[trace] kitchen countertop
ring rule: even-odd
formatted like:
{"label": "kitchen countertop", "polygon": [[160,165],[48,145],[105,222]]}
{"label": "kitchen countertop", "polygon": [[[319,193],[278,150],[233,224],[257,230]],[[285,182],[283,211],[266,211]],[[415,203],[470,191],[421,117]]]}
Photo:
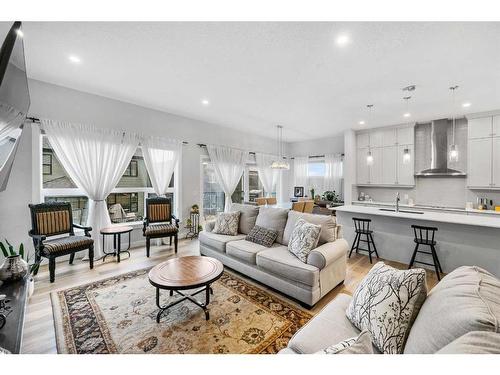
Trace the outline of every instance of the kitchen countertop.
{"label": "kitchen countertop", "polygon": [[460,212],[450,212],[445,210],[439,211],[427,211],[416,206],[411,207],[400,205],[400,209],[423,212],[422,214],[399,212],[382,211],[378,206],[371,206],[361,205],[346,205],[337,208],[337,213],[342,212],[390,217],[398,219],[405,219],[440,222],[457,224],[496,228],[500,228],[500,216],[492,215],[480,215],[470,214],[466,211]]}

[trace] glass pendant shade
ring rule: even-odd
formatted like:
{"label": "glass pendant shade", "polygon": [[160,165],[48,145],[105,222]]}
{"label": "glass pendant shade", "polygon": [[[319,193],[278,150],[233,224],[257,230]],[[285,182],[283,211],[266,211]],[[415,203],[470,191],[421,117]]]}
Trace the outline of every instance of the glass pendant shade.
{"label": "glass pendant shade", "polygon": [[372,151],[368,151],[366,161],[368,166],[374,165],[373,164],[373,156],[371,152]]}
{"label": "glass pendant shade", "polygon": [[457,162],[458,160],[458,149],[456,145],[454,144],[450,146],[449,158],[450,162]]}
{"label": "glass pendant shade", "polygon": [[405,164],[409,164],[411,160],[411,156],[410,152],[408,148],[405,148],[403,152],[403,163]]}
{"label": "glass pendant shade", "polygon": [[277,160],[273,161],[270,166],[271,169],[285,170],[289,170],[290,166],[288,162],[284,159],[283,154],[283,150],[282,131],[283,127],[279,124],[277,127],[277,153],[278,157]]}

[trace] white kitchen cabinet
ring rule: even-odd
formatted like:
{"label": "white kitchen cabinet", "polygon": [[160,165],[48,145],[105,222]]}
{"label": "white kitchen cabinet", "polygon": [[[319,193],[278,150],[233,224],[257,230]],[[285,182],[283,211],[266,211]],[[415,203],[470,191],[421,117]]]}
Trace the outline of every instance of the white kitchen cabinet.
{"label": "white kitchen cabinet", "polygon": [[370,137],[369,135],[370,141],[370,146],[371,148],[376,147],[381,147],[383,146],[384,138],[384,131],[380,129],[378,129],[370,131]]}
{"label": "white kitchen cabinet", "polygon": [[398,128],[397,131],[397,143],[400,145],[409,145],[414,144],[414,127],[412,126],[410,127]]}
{"label": "white kitchen cabinet", "polygon": [[492,146],[493,138],[489,137],[490,138],[485,138],[469,139],[468,162],[468,187],[484,187],[486,188],[491,187],[492,181],[492,175],[491,177],[493,159],[492,150],[493,152]]}
{"label": "white kitchen cabinet", "polygon": [[373,157],[373,163],[370,167],[370,184],[376,185],[380,185],[384,183],[383,180],[383,172],[384,168],[383,159],[383,148],[371,148],[371,152]]}
{"label": "white kitchen cabinet", "polygon": [[492,135],[495,137],[500,137],[500,116],[495,116],[493,117],[492,126]]}
{"label": "white kitchen cabinet", "polygon": [[500,190],[500,137],[494,137],[492,140],[493,144],[492,151],[492,187],[496,189],[499,188]]}
{"label": "white kitchen cabinet", "polygon": [[369,184],[370,182],[370,168],[367,164],[367,159],[368,148],[364,148],[362,149],[358,149],[357,152],[357,183],[360,184]]}
{"label": "white kitchen cabinet", "polygon": [[[411,145],[399,145],[397,149],[397,180],[399,185],[415,185],[414,172],[414,165],[415,161],[414,146],[410,144]],[[410,160],[406,165],[403,160],[404,151],[407,147],[410,154]]]}
{"label": "white kitchen cabinet", "polygon": [[389,147],[385,147],[381,149],[382,157],[382,184],[387,185],[392,185],[398,183],[397,178],[397,156],[398,158],[397,152],[398,146],[391,146]]}
{"label": "white kitchen cabinet", "polygon": [[492,123],[493,117],[486,117],[482,118],[468,119],[468,139],[474,139],[491,137],[492,131]]}
{"label": "white kitchen cabinet", "polygon": [[358,149],[367,148],[370,146],[370,137],[368,132],[365,132],[361,133],[356,134],[357,146]]}
{"label": "white kitchen cabinet", "polygon": [[396,145],[397,141],[396,129],[394,128],[389,128],[391,129],[386,129],[382,131],[382,145],[383,147],[392,146]]}

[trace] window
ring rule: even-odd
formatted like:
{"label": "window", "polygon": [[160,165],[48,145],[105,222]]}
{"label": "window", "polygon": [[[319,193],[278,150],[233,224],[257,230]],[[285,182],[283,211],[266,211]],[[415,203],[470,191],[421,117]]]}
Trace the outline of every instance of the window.
{"label": "window", "polygon": [[[315,195],[321,195],[325,189],[325,183],[324,179],[326,172],[326,166],[324,161],[315,160],[308,163],[308,180],[309,188],[313,188],[315,191]],[[310,193],[308,190],[305,194],[309,195]]]}
{"label": "window", "polygon": [[259,197],[263,197],[264,195],[264,189],[258,175],[258,171],[250,169],[249,168],[248,174],[249,196],[249,201],[251,202],[255,202],[255,199]]}
{"label": "window", "polygon": [[203,215],[206,221],[207,220],[214,217],[219,212],[224,212],[225,196],[224,192],[218,183],[213,165],[206,157],[202,161],[202,190],[203,198],[202,196]]}
{"label": "window", "polygon": [[[155,196],[140,148],[138,148],[119,181],[106,200],[112,223],[133,222],[142,221],[145,215],[145,198]],[[74,221],[85,225],[87,219],[88,199],[83,191],[77,187],[62,166],[52,148],[47,138],[43,136],[42,141],[43,146],[42,161],[42,200],[47,202],[58,201],[69,201],[72,205]],[[167,196],[171,198],[173,212],[175,212],[174,190],[174,176],[172,175]]]}

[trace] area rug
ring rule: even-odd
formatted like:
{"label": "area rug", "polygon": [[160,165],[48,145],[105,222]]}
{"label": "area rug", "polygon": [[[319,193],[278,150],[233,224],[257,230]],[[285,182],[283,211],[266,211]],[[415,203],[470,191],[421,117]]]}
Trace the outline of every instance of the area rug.
{"label": "area rug", "polygon": [[[206,322],[203,310],[188,301],[182,302],[164,313],[160,323],[156,323],[155,288],[148,283],[148,270],[140,270],[92,283],[51,293],[58,353],[94,354],[103,353],[170,353],[174,354],[189,353],[275,353],[286,346],[293,334],[311,318],[311,314],[286,302],[230,273],[226,272],[212,285],[214,292],[209,305],[210,320]],[[162,291],[162,305],[174,300],[180,296],[169,297],[168,291]],[[195,297],[204,302],[204,292]]]}

